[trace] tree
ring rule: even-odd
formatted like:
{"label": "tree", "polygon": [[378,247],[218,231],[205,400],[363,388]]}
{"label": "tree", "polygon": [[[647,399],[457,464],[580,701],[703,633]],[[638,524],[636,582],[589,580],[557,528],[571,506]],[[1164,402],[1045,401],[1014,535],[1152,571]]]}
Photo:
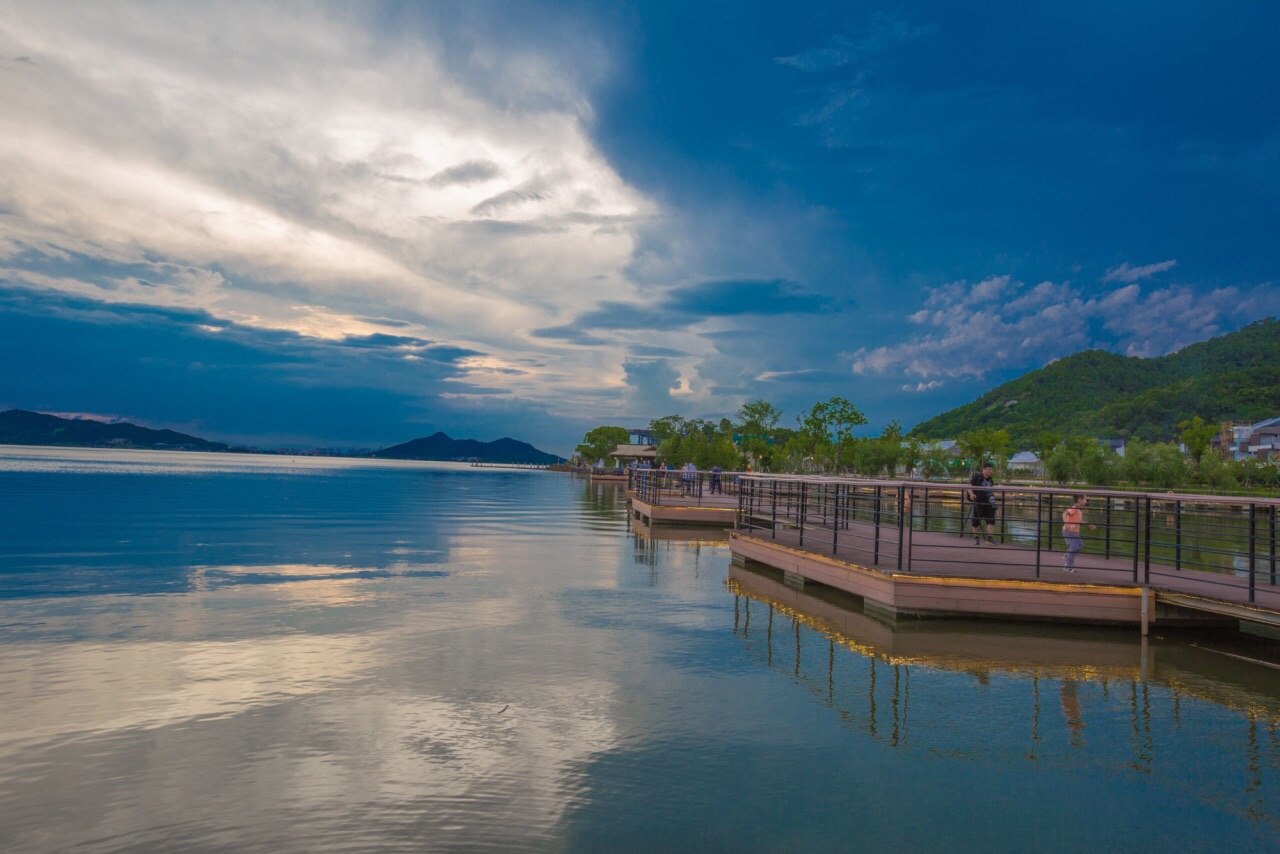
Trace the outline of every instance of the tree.
{"label": "tree", "polygon": [[779,408],[764,400],[760,399],[743,404],[737,412],[743,432],[749,434],[766,434],[776,426],[782,417],[782,412]]}
{"label": "tree", "polygon": [[841,450],[848,447],[853,428],[867,423],[865,415],[846,398],[836,396],[827,401],[815,403],[807,413],[797,419],[800,425],[798,450],[812,457],[820,468],[839,468],[841,463]]}
{"label": "tree", "polygon": [[682,435],[686,432],[684,427],[685,421],[680,415],[670,415],[661,418],[652,420],[649,425],[649,429],[658,444],[674,436]]}
{"label": "tree", "polygon": [[610,457],[618,445],[627,443],[630,435],[626,428],[615,426],[601,426],[588,431],[585,435],[582,443],[577,446],[575,450],[587,463],[592,464]]}
{"label": "tree", "polygon": [[1218,430],[1214,425],[1206,424],[1201,417],[1197,416],[1191,419],[1182,421],[1178,425],[1180,429],[1179,438],[1192,458],[1197,468],[1201,465],[1202,458],[1211,445],[1213,437],[1217,434]]}
{"label": "tree", "polygon": [[958,436],[956,441],[965,457],[971,460],[974,467],[978,468],[983,460],[1004,456],[1011,445],[1009,433],[1005,429],[989,428],[983,428],[969,431]]}

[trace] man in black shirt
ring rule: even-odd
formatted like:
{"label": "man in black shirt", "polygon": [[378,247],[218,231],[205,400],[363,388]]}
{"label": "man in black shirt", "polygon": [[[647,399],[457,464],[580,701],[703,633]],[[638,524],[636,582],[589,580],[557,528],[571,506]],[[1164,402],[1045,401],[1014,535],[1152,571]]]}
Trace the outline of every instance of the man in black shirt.
{"label": "man in black shirt", "polygon": [[984,521],[986,526],[986,543],[996,545],[992,535],[996,510],[996,498],[994,492],[988,488],[993,486],[993,462],[984,461],[980,471],[975,471],[970,480],[970,489],[965,492],[972,503],[971,522],[975,546],[980,544],[980,526]]}

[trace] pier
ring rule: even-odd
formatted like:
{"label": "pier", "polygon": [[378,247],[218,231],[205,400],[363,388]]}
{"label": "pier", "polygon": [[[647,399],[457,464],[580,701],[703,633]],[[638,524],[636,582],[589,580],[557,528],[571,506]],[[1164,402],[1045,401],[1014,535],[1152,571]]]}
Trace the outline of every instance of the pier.
{"label": "pier", "polygon": [[[904,617],[955,616],[1053,620],[1134,625],[1236,623],[1264,632],[1280,630],[1280,588],[1277,584],[1277,499],[996,486],[995,545],[974,545],[964,485],[794,476],[742,475],[737,490],[738,506],[730,544],[736,561],[754,561],[783,571],[791,583],[818,582],[864,598],[866,610],[890,621]],[[1062,514],[1077,493],[1090,498],[1081,534],[1085,544],[1072,574],[1063,570]]]}
{"label": "pier", "polygon": [[690,473],[678,470],[646,469],[629,469],[628,490],[633,518],[648,525],[708,526],[728,529],[734,525],[739,509],[739,488],[743,473],[698,471]]}

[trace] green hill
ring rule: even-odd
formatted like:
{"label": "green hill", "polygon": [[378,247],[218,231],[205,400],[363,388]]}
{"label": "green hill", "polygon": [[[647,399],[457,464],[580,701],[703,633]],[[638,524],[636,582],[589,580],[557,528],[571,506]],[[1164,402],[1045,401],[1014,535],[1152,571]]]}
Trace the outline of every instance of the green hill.
{"label": "green hill", "polygon": [[941,414],[914,427],[908,435],[924,439],[947,439],[978,428],[1004,428],[1018,448],[1030,447],[1037,433],[1045,431],[1069,435],[1167,440],[1177,435],[1179,422],[1198,415],[1211,423],[1226,420],[1256,421],[1280,415],[1280,322],[1268,318],[1229,334],[1201,342],[1165,356],[1145,359],[1092,350],[1080,352],[999,386],[973,402]]}
{"label": "green hill", "polygon": [[127,423],[110,423],[87,419],[66,419],[50,415],[17,409],[0,412],[0,444],[14,444],[48,446],[79,446],[214,451],[226,451],[227,445],[168,430],[156,430]]}

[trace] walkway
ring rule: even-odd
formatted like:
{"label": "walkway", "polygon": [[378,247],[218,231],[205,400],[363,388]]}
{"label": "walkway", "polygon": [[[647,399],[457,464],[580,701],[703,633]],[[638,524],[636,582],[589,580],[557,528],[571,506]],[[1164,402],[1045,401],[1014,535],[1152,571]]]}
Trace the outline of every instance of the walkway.
{"label": "walkway", "polygon": [[[1248,573],[1249,557],[1202,546],[1195,547],[1236,565],[1220,569],[1188,565],[1193,548],[1178,551],[1182,567],[1157,559],[1171,544],[1148,539],[1173,535],[1151,524],[1151,510],[1134,494],[1105,494],[1101,499],[1130,502],[1129,515],[1140,521],[1143,509],[1147,514],[1140,533],[1132,526],[1114,526],[1112,547],[1122,555],[1079,554],[1075,573],[1064,572],[1061,535],[1049,540],[1043,532],[1053,528],[1058,494],[1049,499],[1039,527],[1034,518],[1009,519],[1010,536],[995,545],[978,545],[958,532],[966,517],[954,509],[961,487],[926,487],[916,484],[845,482],[845,493],[834,492],[832,481],[788,478],[785,488],[758,476],[744,488],[743,513],[732,543],[735,553],[780,568],[863,595],[886,595],[888,607],[904,611],[904,596],[920,604],[918,583],[928,578],[987,591],[1021,589],[1028,616],[1075,618],[1071,613],[1056,613],[1050,603],[1066,601],[1050,594],[1070,589],[1107,588],[1132,594],[1148,586],[1161,603],[1280,627],[1280,589],[1275,551],[1274,498],[1250,507],[1245,499],[1178,498],[1178,543],[1194,523],[1217,522],[1217,537],[1238,533],[1228,526],[1247,519],[1255,572]],[[952,498],[948,531],[922,530],[924,524],[943,525],[941,519],[909,514],[916,530],[903,525],[896,511],[898,499],[910,508],[913,496],[926,488],[935,509]],[[968,612],[962,595],[954,589],[936,605],[956,613]],[[1109,605],[1121,610],[1101,618],[1128,620],[1136,605],[1117,599]],[[831,573],[832,562],[871,576],[860,579]],[[1147,498],[1161,515],[1172,500],[1163,495]],[[912,582],[913,598],[902,584],[876,585],[874,577]],[[1101,551],[1104,531],[1085,531],[1085,536]],[[821,561],[801,561],[796,555],[812,555]],[[1005,610],[1017,614],[1019,606],[1009,605]],[[990,609],[974,604],[979,613]]]}

